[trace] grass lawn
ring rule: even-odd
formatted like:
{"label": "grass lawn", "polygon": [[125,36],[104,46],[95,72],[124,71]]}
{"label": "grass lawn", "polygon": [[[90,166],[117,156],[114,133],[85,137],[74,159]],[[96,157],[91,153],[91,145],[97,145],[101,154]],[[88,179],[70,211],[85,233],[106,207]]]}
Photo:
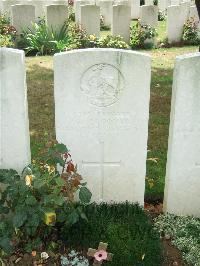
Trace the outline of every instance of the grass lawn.
{"label": "grass lawn", "polygon": [[[148,158],[158,158],[157,163],[153,161],[147,161],[147,170],[146,197],[152,199],[162,198],[164,187],[165,169],[167,150],[168,133],[170,109],[171,95],[172,80],[175,57],[181,54],[198,51],[197,47],[191,47],[187,47],[159,49],[144,51],[152,56],[152,71],[151,94],[150,110],[149,133],[148,149],[150,150],[148,154]],[[45,133],[47,133],[53,137],[55,137],[54,121],[54,109],[53,86],[53,58],[49,56],[43,57],[26,57],[28,92],[29,114],[31,138],[31,146],[33,157],[37,147],[36,142],[42,143]]]}

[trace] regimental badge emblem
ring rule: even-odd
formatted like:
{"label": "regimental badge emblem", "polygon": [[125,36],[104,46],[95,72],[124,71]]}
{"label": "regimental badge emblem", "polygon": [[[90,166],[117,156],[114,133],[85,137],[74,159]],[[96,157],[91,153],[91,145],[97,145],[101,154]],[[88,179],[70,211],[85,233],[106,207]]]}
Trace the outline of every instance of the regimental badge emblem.
{"label": "regimental badge emblem", "polygon": [[106,107],[111,105],[115,103],[119,100],[122,93],[124,89],[124,78],[122,74],[115,66],[108,64],[103,63],[101,64],[96,64],[87,69],[82,76],[81,81],[81,90],[85,95],[90,103],[99,107]]}

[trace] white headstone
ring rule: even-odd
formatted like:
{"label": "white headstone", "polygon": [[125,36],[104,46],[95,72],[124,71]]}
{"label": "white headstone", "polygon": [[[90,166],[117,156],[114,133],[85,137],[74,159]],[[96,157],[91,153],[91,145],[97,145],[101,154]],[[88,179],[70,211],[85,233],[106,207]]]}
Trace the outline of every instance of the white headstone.
{"label": "white headstone", "polygon": [[5,12],[9,13],[10,16],[11,13],[11,6],[13,5],[20,4],[20,1],[18,0],[3,0],[2,2],[2,6],[3,12]]}
{"label": "white headstone", "polygon": [[113,1],[109,0],[101,0],[99,3],[100,9],[100,13],[103,17],[104,21],[104,24],[109,26],[111,25],[112,9]]}
{"label": "white headstone", "polygon": [[88,182],[88,186],[91,190],[95,201],[116,201],[118,202],[126,200],[143,204],[144,200],[145,174],[146,163],[149,109],[150,79],[151,72],[150,57],[144,54],[131,51],[112,49],[85,49],[55,55],[54,59],[55,79],[55,106],[56,134],[58,141],[64,143],[69,147],[74,160],[78,166],[78,170]]}
{"label": "white headstone", "polygon": [[166,8],[171,5],[171,1],[169,0],[158,0],[158,7],[159,11],[164,12],[168,9]]}
{"label": "white headstone", "polygon": [[145,5],[154,5],[154,0],[145,0]]}
{"label": "white headstone", "polygon": [[81,6],[80,15],[80,21],[81,27],[85,30],[88,35],[94,35],[98,37],[99,37],[100,33],[100,8],[99,6],[91,5],[83,5],[85,6]]}
{"label": "white headstone", "polygon": [[149,6],[145,5],[144,5],[140,7],[140,21],[141,25],[148,25],[152,27],[156,27],[158,23],[158,7],[154,5]]}
{"label": "white headstone", "polygon": [[[23,1],[27,4],[35,6],[35,14],[36,20],[37,22],[38,18],[43,18],[45,14],[44,13],[44,1],[33,0],[29,0],[27,1]],[[25,4],[24,2],[23,4]]]}
{"label": "white headstone", "polygon": [[25,77],[25,73],[24,52],[17,50],[5,48],[0,48],[0,119],[0,169],[16,169],[20,173],[30,162],[30,154],[29,133],[27,105],[27,93]]}
{"label": "white headstone", "polygon": [[23,30],[25,30],[32,27],[32,23],[34,23],[36,19],[35,14],[35,6],[29,5],[22,5],[18,4],[18,5],[11,6],[11,15],[12,25],[16,28],[18,36]]}
{"label": "white headstone", "polygon": [[49,28],[57,31],[61,30],[61,29],[66,22],[68,18],[68,6],[66,5],[50,5],[45,7],[46,9],[46,23]]}
{"label": "white headstone", "polygon": [[131,0],[131,18],[134,19],[138,19],[140,15],[140,0]]}
{"label": "white headstone", "polygon": [[189,16],[189,8],[188,3],[183,3],[183,4],[176,6],[172,6],[168,7],[167,12],[167,35],[168,41],[169,43],[173,43],[180,42],[182,38],[184,24]]}
{"label": "white headstone", "polygon": [[172,104],[169,135],[168,154],[166,173],[165,198],[164,204],[166,212],[173,213],[180,215],[192,215],[200,217],[200,77],[200,53],[178,56],[176,63],[174,74],[173,89]]}
{"label": "white headstone", "polygon": [[171,0],[171,5],[179,5],[181,1],[179,0]]}
{"label": "white headstone", "polygon": [[113,8],[112,18],[111,29],[111,33],[116,36],[119,35],[122,37],[123,37],[124,41],[128,43],[130,42],[130,32],[131,14],[131,7],[127,5],[114,5]]}
{"label": "white headstone", "polygon": [[77,0],[74,2],[75,18],[76,23],[80,23],[80,17],[81,13],[80,15],[81,10],[81,6],[86,5],[95,5],[95,1],[93,0]]}

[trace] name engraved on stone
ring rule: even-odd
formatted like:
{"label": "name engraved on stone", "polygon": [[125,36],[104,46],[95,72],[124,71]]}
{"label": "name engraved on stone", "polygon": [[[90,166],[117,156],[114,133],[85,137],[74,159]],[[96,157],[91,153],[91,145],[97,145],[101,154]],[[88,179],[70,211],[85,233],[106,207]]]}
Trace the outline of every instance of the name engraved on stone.
{"label": "name engraved on stone", "polygon": [[106,107],[111,105],[115,103],[119,100],[121,94],[124,88],[124,78],[121,72],[115,66],[108,64],[102,63],[100,64],[96,64],[87,69],[83,74],[81,78],[81,91],[85,94],[90,104],[100,107]]}
{"label": "name engraved on stone", "polygon": [[78,129],[88,129],[93,130],[97,129],[114,130],[124,129],[124,130],[132,128],[137,128],[136,124],[134,127],[135,121],[135,119],[134,114],[127,112],[117,113],[119,112],[81,112],[76,112],[78,113],[69,114],[66,118],[65,122],[66,122],[65,128],[69,130]]}

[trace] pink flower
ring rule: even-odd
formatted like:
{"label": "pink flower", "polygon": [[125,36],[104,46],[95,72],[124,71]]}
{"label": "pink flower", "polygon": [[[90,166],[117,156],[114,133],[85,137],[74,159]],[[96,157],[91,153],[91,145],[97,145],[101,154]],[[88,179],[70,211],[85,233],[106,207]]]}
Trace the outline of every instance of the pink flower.
{"label": "pink flower", "polygon": [[107,258],[107,252],[104,250],[99,250],[94,254],[94,258],[98,261],[100,262],[100,261],[108,259]]}

